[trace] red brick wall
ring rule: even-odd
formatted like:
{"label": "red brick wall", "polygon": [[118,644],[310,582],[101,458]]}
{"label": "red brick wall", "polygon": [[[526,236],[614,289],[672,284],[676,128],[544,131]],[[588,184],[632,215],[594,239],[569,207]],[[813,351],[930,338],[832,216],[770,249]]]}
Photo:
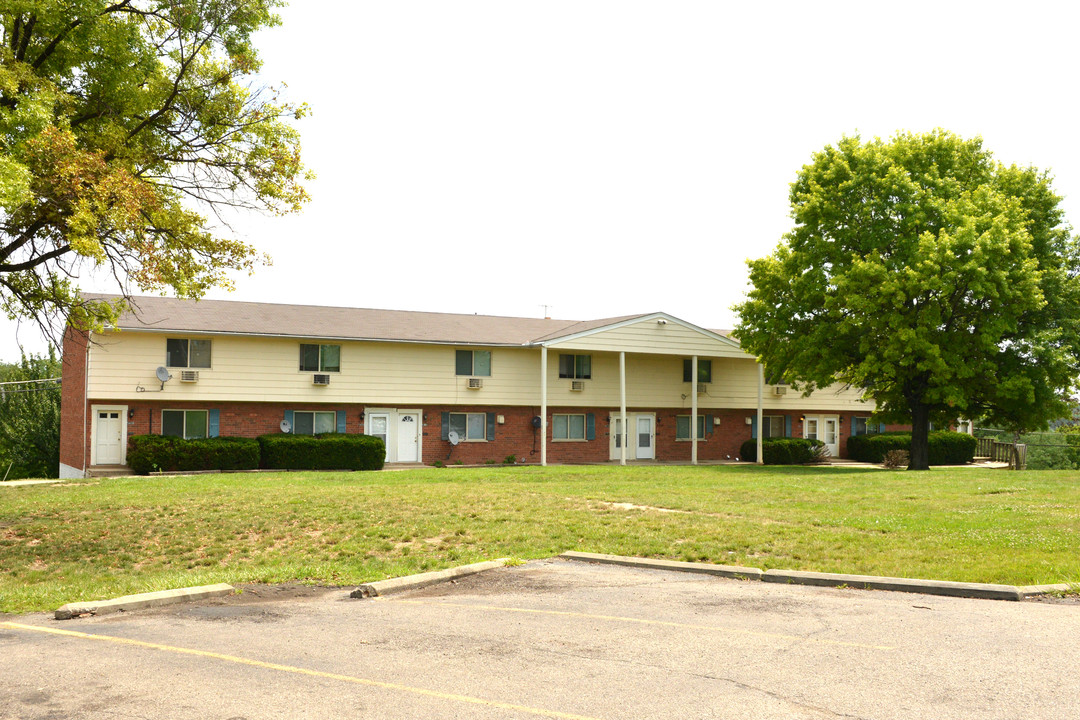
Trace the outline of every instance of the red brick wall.
{"label": "red brick wall", "polygon": [[63,341],[62,362],[60,448],[60,463],[82,470],[89,465],[89,442],[82,439],[84,426],[89,430],[89,421],[86,415],[86,351],[88,339],[87,333],[68,327],[65,332]]}
{"label": "red brick wall", "polygon": [[[500,463],[512,453],[518,462],[540,463],[540,431],[532,426],[532,418],[539,414],[539,407],[504,407],[453,405],[434,405],[422,408],[422,460],[428,464],[438,461],[446,463],[483,464],[489,461]],[[362,434],[365,405],[322,403],[221,403],[162,401],[149,397],[145,400],[125,401],[94,400],[94,404],[128,405],[128,434],[160,434],[162,409],[219,409],[220,435],[250,437],[277,432],[286,410],[346,411],[346,432]],[[552,463],[586,463],[607,462],[610,457],[610,415],[616,408],[575,408],[554,406],[548,408],[548,461]],[[699,461],[734,460],[739,457],[742,443],[751,438],[751,428],[744,419],[756,416],[756,409],[701,411],[715,420],[697,446]],[[494,440],[479,442],[462,442],[455,446],[442,439],[442,416],[444,412],[490,412],[503,416],[504,423],[496,423]],[[675,439],[677,415],[690,415],[687,409],[655,408],[628,408],[628,413],[654,413],[656,418],[655,437],[656,460],[665,461],[690,461],[692,443]],[[75,458],[76,462],[61,460],[80,468],[78,442],[81,420],[82,387],[65,381],[62,458]],[[552,415],[558,413],[590,413],[595,417],[595,439],[591,441],[551,441]],[[853,413],[820,413],[840,416],[840,455],[844,457]],[[801,411],[786,411],[792,418],[792,436],[802,437]],[[85,358],[85,354],[72,353],[72,375],[82,379],[84,371],[75,365],[76,356]],[[89,410],[87,406],[87,456],[89,445]],[[65,359],[67,363],[69,345],[65,342]],[[77,340],[70,345],[73,351],[78,347]],[[69,401],[68,392],[77,396]]]}

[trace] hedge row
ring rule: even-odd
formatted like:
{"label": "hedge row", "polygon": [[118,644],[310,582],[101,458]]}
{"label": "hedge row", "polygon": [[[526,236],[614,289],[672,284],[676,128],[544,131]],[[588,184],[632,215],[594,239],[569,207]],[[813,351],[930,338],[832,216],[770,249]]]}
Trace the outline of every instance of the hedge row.
{"label": "hedge row", "polygon": [[[802,438],[771,438],[762,440],[763,465],[780,465],[803,464],[821,461],[825,445],[822,441]],[[757,455],[757,439],[752,439],[744,442],[741,447],[740,454],[742,460],[756,463]]]}
{"label": "hedge row", "polygon": [[230,470],[257,469],[260,464],[260,449],[258,441],[252,438],[223,437],[192,440],[156,435],[136,435],[128,439],[127,461],[133,472],[144,475],[153,472],[203,470]]}
{"label": "hedge row", "polygon": [[386,452],[384,441],[379,438],[366,435],[328,433],[314,436],[304,435],[280,434],[262,435],[258,439],[262,455],[262,467],[280,469],[331,469],[354,470],[377,470],[383,467]]}
{"label": "hedge row", "polygon": [[266,435],[256,438],[223,437],[191,440],[157,435],[136,435],[128,439],[127,461],[133,472],[143,475],[153,472],[204,470],[238,470],[263,468],[286,469],[378,470],[384,466],[385,444],[380,438],[364,435],[330,434],[314,436],[285,434]]}
{"label": "hedge row", "polygon": [[[949,431],[936,431],[928,433],[929,465],[953,465],[971,463],[977,448],[977,439],[964,433]],[[886,453],[892,450],[901,450],[910,451],[911,439],[911,432],[891,432],[887,433],[852,436],[848,438],[847,449],[849,458],[863,462],[881,463]]]}

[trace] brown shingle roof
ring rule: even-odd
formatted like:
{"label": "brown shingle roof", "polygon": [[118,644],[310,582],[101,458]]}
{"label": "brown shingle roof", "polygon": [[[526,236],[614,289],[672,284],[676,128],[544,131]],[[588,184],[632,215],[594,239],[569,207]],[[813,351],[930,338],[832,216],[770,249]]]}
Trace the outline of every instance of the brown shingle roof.
{"label": "brown shingle roof", "polygon": [[[523,345],[543,339],[548,340],[637,317],[629,316],[581,322],[577,321],[459,314],[210,300],[193,301],[162,297],[136,297],[117,323],[120,329],[301,337],[331,339],[372,340],[491,345]],[[86,299],[116,300],[116,295],[85,294]]]}

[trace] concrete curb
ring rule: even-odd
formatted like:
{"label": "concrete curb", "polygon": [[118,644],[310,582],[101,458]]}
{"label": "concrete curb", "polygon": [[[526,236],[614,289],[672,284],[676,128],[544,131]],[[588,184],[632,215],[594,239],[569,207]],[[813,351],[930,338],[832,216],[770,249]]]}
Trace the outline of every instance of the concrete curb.
{"label": "concrete curb", "polygon": [[955,597],[1019,601],[1024,597],[1017,586],[916,579],[779,570],[767,570],[762,577],[764,582],[836,587],[847,587],[938,595]]}
{"label": "concrete curb", "polygon": [[737,579],[761,580],[764,572],[760,569],[737,566],[729,566],[690,562],[684,562],[655,559],[638,558],[601,554],[567,551],[558,556],[570,560],[655,569],[704,574]]}
{"label": "concrete curb", "polygon": [[1020,588],[1016,586],[857,575],[778,570],[762,571],[756,568],[661,560],[588,553],[566,552],[558,556],[563,559],[643,568],[695,573],[776,583],[883,590],[967,598],[1019,601],[1031,596],[1071,590],[1069,585],[1031,586]]}
{"label": "concrete curb", "polygon": [[1077,592],[1079,588],[1075,585],[1063,584],[1032,585],[1030,586],[1022,586],[1018,588],[1024,598],[1034,597],[1058,593],[1062,593]]}
{"label": "concrete curb", "polygon": [[417,589],[488,570],[502,567],[509,561],[508,557],[494,560],[414,575],[389,579],[361,585],[350,594],[350,598],[364,598],[375,597]]}
{"label": "concrete curb", "polygon": [[87,614],[99,615],[195,601],[221,596],[234,592],[234,588],[229,584],[219,584],[184,588],[131,595],[107,600],[81,602],[65,604],[55,611],[55,618],[60,621]]}

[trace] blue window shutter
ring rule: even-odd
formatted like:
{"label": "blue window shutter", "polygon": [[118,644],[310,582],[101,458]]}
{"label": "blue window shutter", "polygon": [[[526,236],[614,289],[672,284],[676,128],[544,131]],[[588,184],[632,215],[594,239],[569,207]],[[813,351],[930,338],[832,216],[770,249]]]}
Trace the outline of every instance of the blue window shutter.
{"label": "blue window shutter", "polygon": [[710,436],[713,432],[714,426],[714,416],[708,413],[705,417],[705,434]]}
{"label": "blue window shutter", "polygon": [[495,433],[496,417],[496,413],[487,413],[487,440],[490,441],[494,440]]}
{"label": "blue window shutter", "polygon": [[[853,436],[857,435],[856,417],[852,415],[851,422],[851,430],[850,434]],[[868,429],[869,431],[869,426]]]}
{"label": "blue window shutter", "polygon": [[751,438],[756,440],[757,436],[757,419],[756,415],[752,416],[751,429]]}
{"label": "blue window shutter", "polygon": [[286,410],[284,413],[284,417],[285,421],[289,424],[290,428],[290,434],[292,431],[292,427],[294,422],[293,411],[291,410]]}
{"label": "blue window shutter", "polygon": [[792,417],[788,414],[785,418],[785,437],[792,437]]}
{"label": "blue window shutter", "polygon": [[220,423],[219,418],[219,409],[210,409],[208,412],[208,437],[219,437],[219,427]]}
{"label": "blue window shutter", "polygon": [[595,415],[592,413],[586,413],[586,439],[591,441],[595,439],[596,435],[595,426]]}
{"label": "blue window shutter", "polygon": [[336,411],[336,433],[346,433],[346,411]]}
{"label": "blue window shutter", "polygon": [[442,425],[441,430],[441,439],[444,441],[448,441],[449,426],[449,422],[450,412],[442,412],[441,415],[441,421]]}

